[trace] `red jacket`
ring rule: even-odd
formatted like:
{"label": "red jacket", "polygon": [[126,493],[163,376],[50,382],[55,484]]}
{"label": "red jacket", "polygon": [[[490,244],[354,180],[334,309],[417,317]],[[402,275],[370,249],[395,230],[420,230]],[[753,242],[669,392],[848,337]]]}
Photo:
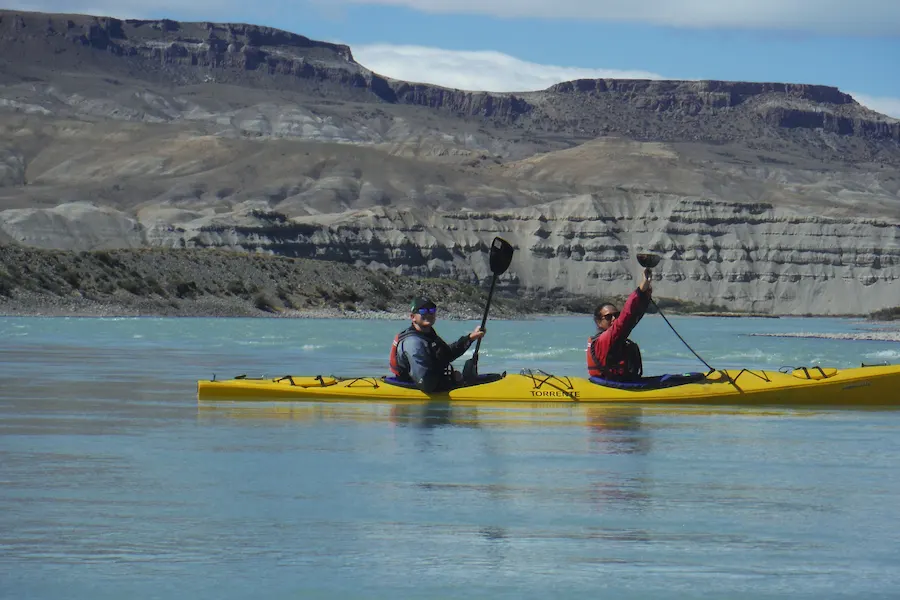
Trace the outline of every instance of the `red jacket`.
{"label": "red jacket", "polygon": [[619,317],[613,321],[609,328],[588,340],[587,363],[589,376],[607,378],[623,378],[631,376],[639,377],[642,373],[633,371],[640,368],[640,354],[636,344],[630,343],[637,355],[637,367],[633,366],[635,361],[634,357],[630,357],[626,347],[628,337],[645,313],[652,295],[648,292],[643,292],[638,288],[628,298]]}

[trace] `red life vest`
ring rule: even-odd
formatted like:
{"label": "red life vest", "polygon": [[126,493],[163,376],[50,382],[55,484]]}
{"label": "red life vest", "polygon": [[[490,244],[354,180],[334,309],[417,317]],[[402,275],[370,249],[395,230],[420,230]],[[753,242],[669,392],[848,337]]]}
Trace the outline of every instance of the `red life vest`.
{"label": "red life vest", "polygon": [[587,364],[589,376],[607,379],[636,379],[642,377],[642,361],[639,345],[627,338],[622,344],[610,348],[604,364],[594,352],[594,341],[602,334],[598,334],[588,339],[587,358]]}
{"label": "red life vest", "polygon": [[419,333],[413,326],[407,329],[402,331],[396,335],[393,341],[390,353],[389,366],[394,376],[400,378],[409,376],[408,372],[403,372],[398,361],[398,346],[402,340],[411,335],[415,335]]}

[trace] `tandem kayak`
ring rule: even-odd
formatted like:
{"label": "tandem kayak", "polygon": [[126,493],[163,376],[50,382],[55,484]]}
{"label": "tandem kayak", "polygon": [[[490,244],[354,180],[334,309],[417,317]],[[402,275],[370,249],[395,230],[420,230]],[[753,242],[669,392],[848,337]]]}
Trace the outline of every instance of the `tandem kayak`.
{"label": "tandem kayak", "polygon": [[386,377],[286,376],[271,378],[253,378],[242,375],[231,379],[198,380],[198,400],[286,400],[379,402],[384,401],[426,401],[433,400],[481,403],[611,403],[766,406],[900,407],[900,365],[882,365],[843,369],[816,367],[789,368],[776,371],[749,369],[727,370],[649,377],[629,385],[554,374],[538,370],[524,370],[518,374],[484,374],[472,383],[446,391],[429,394]]}

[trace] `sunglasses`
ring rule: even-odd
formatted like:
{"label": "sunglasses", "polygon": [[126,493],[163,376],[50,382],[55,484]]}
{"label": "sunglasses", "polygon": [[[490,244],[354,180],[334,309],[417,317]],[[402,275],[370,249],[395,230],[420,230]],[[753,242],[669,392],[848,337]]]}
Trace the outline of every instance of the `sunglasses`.
{"label": "sunglasses", "polygon": [[416,311],[416,312],[421,315],[435,315],[437,311],[437,308],[421,308]]}
{"label": "sunglasses", "polygon": [[617,318],[620,316],[620,312],[615,312],[604,315],[600,315],[599,320],[605,320],[610,321],[615,318]]}

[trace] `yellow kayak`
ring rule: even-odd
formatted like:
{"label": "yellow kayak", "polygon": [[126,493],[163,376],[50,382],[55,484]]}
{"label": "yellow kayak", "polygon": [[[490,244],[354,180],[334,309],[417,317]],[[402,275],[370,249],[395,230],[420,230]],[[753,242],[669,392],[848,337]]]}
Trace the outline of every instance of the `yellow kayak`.
{"label": "yellow kayak", "polygon": [[417,389],[393,382],[383,377],[289,376],[270,378],[251,378],[244,376],[221,380],[199,380],[198,385],[198,400],[232,400],[253,401],[290,400],[371,402],[420,401],[433,400],[482,403],[611,403],[759,406],[829,406],[854,408],[900,407],[900,364],[842,369],[818,367],[804,367],[783,371],[744,369],[646,378],[640,383],[618,388],[613,383],[601,384],[584,378],[550,374],[542,371],[523,370],[520,374],[492,374],[480,376],[480,382],[455,388],[449,391],[427,394]]}

